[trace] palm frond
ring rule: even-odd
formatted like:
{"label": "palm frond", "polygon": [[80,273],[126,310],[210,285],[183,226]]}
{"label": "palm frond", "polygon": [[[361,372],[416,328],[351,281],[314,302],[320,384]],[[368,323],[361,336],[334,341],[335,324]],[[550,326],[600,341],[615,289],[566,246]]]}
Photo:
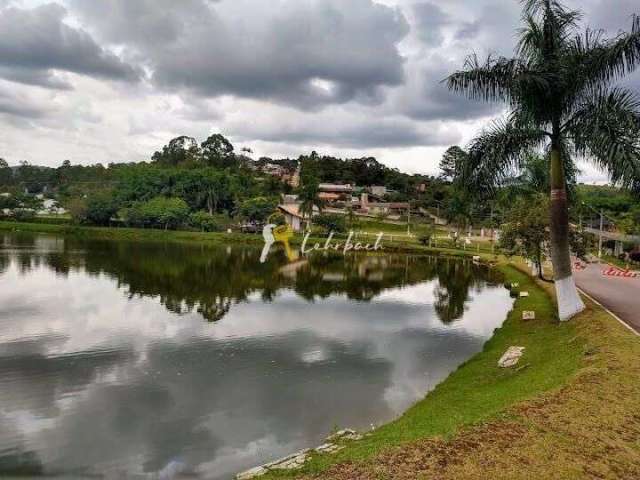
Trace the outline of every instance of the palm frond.
{"label": "palm frond", "polygon": [[545,132],[532,126],[518,125],[510,120],[494,122],[490,127],[482,132],[471,144],[469,148],[469,154],[459,176],[459,181],[467,190],[480,195],[490,195],[507,179],[515,172],[522,167],[524,161],[531,152],[539,148],[544,144],[546,136]]}
{"label": "palm frond", "polygon": [[542,72],[538,72],[532,69],[527,62],[519,59],[507,59],[503,57],[495,59],[489,56],[485,62],[481,65],[476,55],[471,55],[465,62],[464,69],[449,76],[446,80],[449,89],[457,93],[461,93],[474,100],[489,101],[502,101],[518,103],[517,99],[522,96],[521,92],[533,89],[549,89],[550,76]]}
{"label": "palm frond", "polygon": [[602,31],[587,30],[583,36],[576,36],[569,45],[568,56],[574,65],[580,65],[580,74],[584,79],[586,84],[594,84],[600,82],[608,83],[614,81],[635,70],[640,66],[640,17],[633,15],[631,32],[622,33],[612,39],[605,39]]}
{"label": "palm frond", "polygon": [[523,17],[528,24],[530,19],[536,24],[538,30],[543,33],[542,37],[544,42],[538,45],[543,47],[543,51],[548,55],[556,51],[570,38],[582,16],[581,12],[567,9],[559,0],[523,0],[524,12]]}
{"label": "palm frond", "polygon": [[607,172],[613,182],[640,194],[640,99],[631,91],[619,87],[608,90],[595,91],[590,99],[586,100],[567,122],[564,127],[565,135],[572,140],[577,153],[592,161],[595,165]]}
{"label": "palm frond", "polygon": [[528,15],[523,18],[526,26],[520,29],[518,33],[520,38],[516,48],[516,52],[519,57],[526,58],[533,60],[541,60],[544,46],[544,33],[542,27],[539,25],[534,17]]}

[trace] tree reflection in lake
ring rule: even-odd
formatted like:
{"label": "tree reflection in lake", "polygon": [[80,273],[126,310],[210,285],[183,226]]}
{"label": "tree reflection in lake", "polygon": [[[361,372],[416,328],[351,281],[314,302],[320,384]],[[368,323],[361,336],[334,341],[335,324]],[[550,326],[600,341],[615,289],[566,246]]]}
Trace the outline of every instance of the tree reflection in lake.
{"label": "tree reflection in lake", "polygon": [[275,251],[266,263],[260,263],[258,249],[245,246],[216,248],[179,244],[80,240],[24,235],[4,236],[4,243],[11,254],[1,257],[0,268],[6,269],[12,257],[24,274],[31,269],[46,266],[62,276],[76,269],[92,275],[106,274],[126,288],[129,296],[157,297],[170,312],[178,314],[197,312],[207,321],[214,322],[224,317],[234,305],[244,301],[253,293],[259,292],[265,302],[273,301],[279,290],[291,289],[308,302],[342,293],[351,300],[370,301],[386,289],[413,285],[436,279],[436,313],[445,324],[462,318],[472,288],[498,284],[498,279],[486,268],[466,260],[392,254],[362,255],[342,255],[331,252],[317,254],[290,264],[282,251]]}
{"label": "tree reflection in lake", "polygon": [[291,264],[275,249],[266,264],[259,263],[259,250],[244,246],[213,247],[173,244],[96,241],[12,234],[0,236],[0,477],[7,474],[155,478],[175,465],[202,478],[225,479],[235,472],[319,443],[334,426],[362,428],[394,418],[476,352],[505,317],[513,301],[488,270],[465,261],[401,255],[352,256],[318,255]]}

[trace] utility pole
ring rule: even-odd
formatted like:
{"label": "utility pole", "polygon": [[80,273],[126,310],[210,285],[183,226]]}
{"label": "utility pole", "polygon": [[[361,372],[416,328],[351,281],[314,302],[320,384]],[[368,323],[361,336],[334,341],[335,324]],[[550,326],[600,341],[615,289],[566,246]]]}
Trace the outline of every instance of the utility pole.
{"label": "utility pole", "polygon": [[604,219],[604,214],[602,208],[600,211],[600,226],[599,243],[599,247],[598,254],[599,258],[602,258],[603,237]]}

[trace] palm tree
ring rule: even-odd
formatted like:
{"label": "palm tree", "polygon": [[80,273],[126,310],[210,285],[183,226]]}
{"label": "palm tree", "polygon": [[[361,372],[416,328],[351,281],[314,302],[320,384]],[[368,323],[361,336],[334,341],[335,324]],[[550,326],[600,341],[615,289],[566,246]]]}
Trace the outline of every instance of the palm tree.
{"label": "palm tree", "polygon": [[556,0],[524,0],[523,25],[514,59],[489,57],[482,65],[475,56],[468,57],[464,69],[447,78],[449,88],[472,99],[506,102],[509,108],[507,119],[495,122],[471,143],[469,158],[464,167],[465,184],[481,192],[490,193],[520,166],[527,153],[545,147],[549,159],[551,204],[550,209],[551,256],[553,264],[560,320],[567,320],[585,308],[573,281],[569,247],[569,231],[566,174],[573,169],[575,156],[582,156],[607,172],[614,183],[640,193],[640,100],[628,90],[614,86],[614,82],[636,69],[640,62],[640,18],[633,16],[631,31],[609,39],[600,31],[586,30],[583,34],[578,30],[579,12],[568,10]]}
{"label": "palm tree", "polygon": [[303,218],[307,220],[307,230],[311,230],[311,226],[314,208],[317,208],[321,213],[325,203],[319,198],[319,182],[314,178],[310,178],[303,186],[299,195],[299,200],[301,201],[300,208],[300,213]]}

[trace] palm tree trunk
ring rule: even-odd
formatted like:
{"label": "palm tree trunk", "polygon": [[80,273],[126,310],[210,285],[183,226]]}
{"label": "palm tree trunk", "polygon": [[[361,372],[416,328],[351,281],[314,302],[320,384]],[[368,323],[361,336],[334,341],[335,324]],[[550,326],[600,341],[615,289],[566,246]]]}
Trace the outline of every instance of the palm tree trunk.
{"label": "palm tree trunk", "polygon": [[561,321],[566,321],[585,309],[585,306],[578,293],[572,274],[569,239],[569,219],[565,176],[558,142],[554,141],[552,147],[551,154],[551,199],[550,212],[551,216],[550,229],[550,243],[551,257],[553,265],[559,317]]}

